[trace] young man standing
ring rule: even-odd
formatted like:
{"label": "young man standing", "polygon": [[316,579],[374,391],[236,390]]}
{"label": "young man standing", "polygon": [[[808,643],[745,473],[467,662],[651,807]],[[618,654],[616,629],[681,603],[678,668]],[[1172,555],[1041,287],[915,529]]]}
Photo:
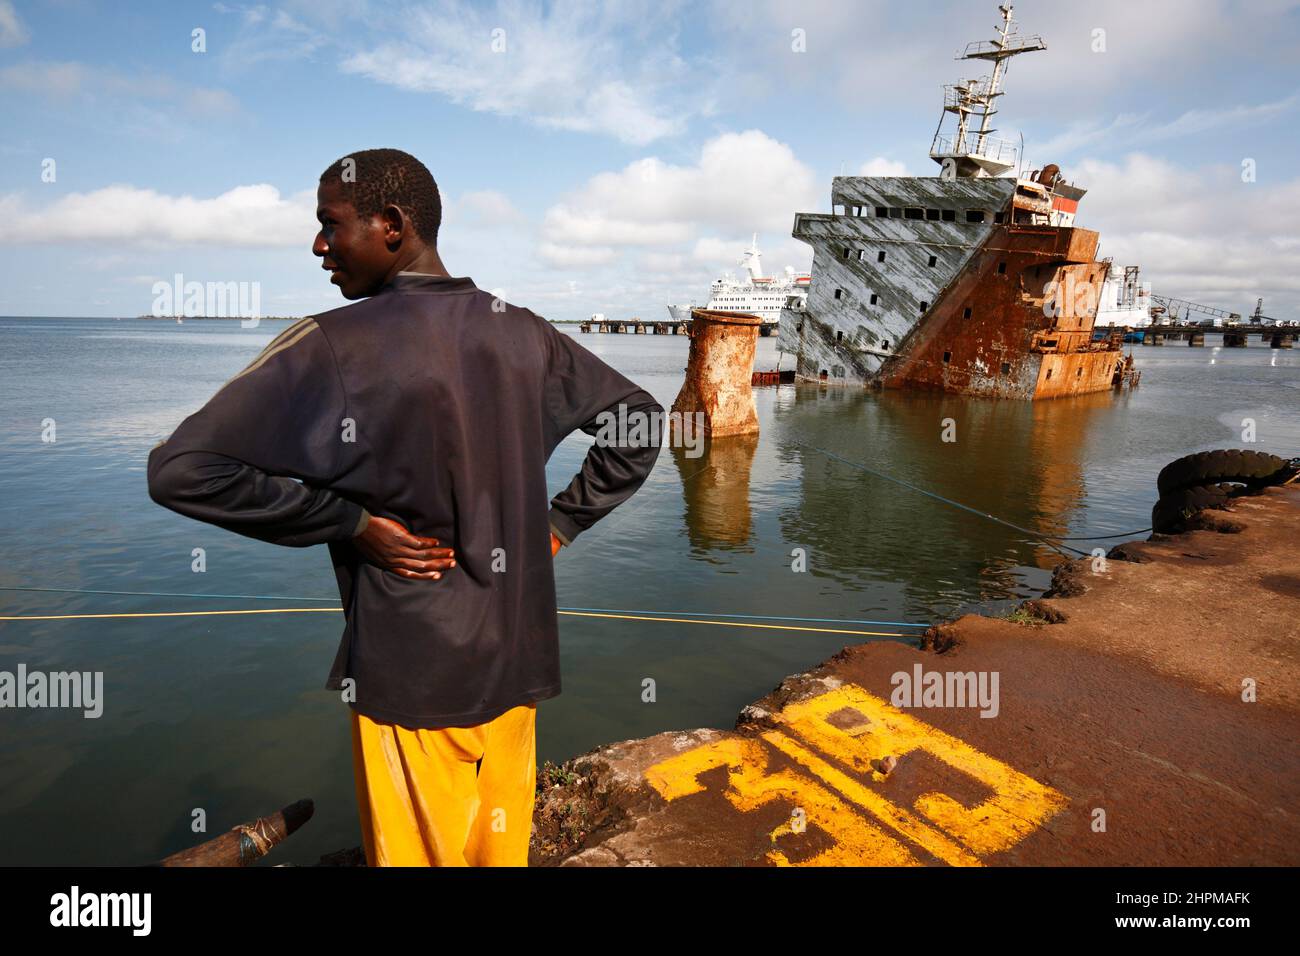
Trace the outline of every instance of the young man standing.
{"label": "young man standing", "polygon": [[[369,865],[526,865],[535,787],[535,704],[560,693],[557,618],[552,560],[556,552],[638,490],[658,458],[663,408],[646,392],[529,310],[509,305],[446,271],[435,247],[442,208],[434,179],[418,159],[397,150],[379,148],[341,158],[320,177],[314,252],[351,305],[300,321],[284,332],[149,455],[149,491],[155,501],[188,516],[258,539],[298,548],[327,542],[342,598],[347,626],[326,687],[341,690],[352,709],[354,767],[365,851]],[[650,421],[650,439],[635,445],[593,444],[578,475],[547,505],[545,464],[558,443],[576,429],[596,436],[605,413]]]}

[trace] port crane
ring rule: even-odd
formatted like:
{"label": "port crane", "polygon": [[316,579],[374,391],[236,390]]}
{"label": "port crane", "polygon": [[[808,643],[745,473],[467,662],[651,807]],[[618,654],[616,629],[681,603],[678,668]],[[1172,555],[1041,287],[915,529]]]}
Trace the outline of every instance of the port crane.
{"label": "port crane", "polygon": [[[1165,312],[1171,320],[1176,320],[1181,312],[1185,319],[1190,312],[1194,311],[1225,319],[1230,324],[1240,323],[1242,317],[1240,313],[1198,303],[1184,299],[1153,294],[1150,298],[1154,305],[1153,312],[1157,309]],[[1284,322],[1262,313],[1263,297],[1257,299],[1256,307],[1250,317],[1250,324],[1261,325],[1266,322],[1279,325],[1285,324]]]}

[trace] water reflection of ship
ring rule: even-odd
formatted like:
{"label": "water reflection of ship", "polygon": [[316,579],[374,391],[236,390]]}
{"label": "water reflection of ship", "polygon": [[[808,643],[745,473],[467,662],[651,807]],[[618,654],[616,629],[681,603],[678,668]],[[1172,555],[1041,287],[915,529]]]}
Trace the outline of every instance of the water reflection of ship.
{"label": "water reflection of ship", "polygon": [[[787,265],[782,276],[764,276],[760,252],[757,246],[757,233],[738,263],[744,272],[739,280],[728,271],[711,284],[708,302],[704,307],[709,310],[736,312],[757,315],[763,320],[760,335],[767,336],[777,329],[782,308],[800,308],[806,298],[811,279],[809,273],[799,273]],[[690,321],[693,303],[667,305],[672,321]]]}
{"label": "water reflection of ship", "polygon": [[[792,389],[774,406],[780,432],[1015,524],[1050,535],[1068,535],[1068,518],[1084,497],[1083,462],[1089,436],[1105,436],[1110,417],[1121,413],[1114,397],[1101,392],[1066,403],[983,402],[942,395],[906,396],[888,392],[870,395],[839,390]],[[784,542],[808,549],[810,573],[832,580],[843,590],[871,592],[886,583],[903,588],[909,613],[931,618],[984,602],[1029,597],[1048,582],[1046,572],[1062,559],[1059,553],[1017,531],[947,505],[791,442],[781,445],[781,457],[798,463],[798,494],[778,513]],[[943,421],[953,419],[957,441],[942,441]],[[1041,570],[1026,581],[1025,567]]]}

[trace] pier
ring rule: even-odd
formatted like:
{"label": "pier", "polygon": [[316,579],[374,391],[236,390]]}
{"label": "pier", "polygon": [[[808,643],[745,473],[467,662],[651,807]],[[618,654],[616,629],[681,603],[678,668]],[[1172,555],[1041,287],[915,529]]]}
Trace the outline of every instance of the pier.
{"label": "pier", "polygon": [[1094,340],[1101,340],[1109,336],[1121,335],[1124,342],[1159,347],[1171,342],[1184,342],[1191,347],[1205,347],[1207,335],[1221,335],[1223,348],[1244,348],[1248,346],[1250,336],[1258,336],[1261,346],[1279,349],[1293,349],[1296,338],[1300,335],[1300,328],[1256,325],[1244,325],[1228,327],[1184,326],[1171,325],[1136,328],[1100,327],[1094,331]]}
{"label": "pier", "polygon": [[639,334],[680,335],[691,336],[691,321],[650,321],[633,317],[625,320],[588,320],[580,323],[579,328],[581,333]]}
{"label": "pier", "polygon": [[[1300,824],[1292,811],[1300,754],[1293,730],[1300,711],[1300,649],[1295,614],[1300,582],[1287,563],[1300,522],[1300,487],[1290,485],[1240,499],[1187,533],[1119,544],[1099,568],[1090,558],[1059,565],[1049,591],[1007,619],[969,615],[928,631],[919,648],[891,640],[854,644],[742,709],[733,729],[702,728],[614,742],[565,763],[539,790],[531,865],[908,866],[1086,865],[1293,866],[1300,862]],[[1000,676],[997,708],[923,703],[918,684],[971,685],[973,674]],[[576,844],[565,837],[564,823],[574,818],[588,822]]]}
{"label": "pier", "polygon": [[[669,320],[659,321],[645,320],[634,317],[626,320],[585,320],[578,325],[581,333],[634,334],[683,335],[690,337],[692,322],[688,320]],[[776,333],[779,322],[766,322],[760,324],[758,334],[762,337],[768,337]]]}

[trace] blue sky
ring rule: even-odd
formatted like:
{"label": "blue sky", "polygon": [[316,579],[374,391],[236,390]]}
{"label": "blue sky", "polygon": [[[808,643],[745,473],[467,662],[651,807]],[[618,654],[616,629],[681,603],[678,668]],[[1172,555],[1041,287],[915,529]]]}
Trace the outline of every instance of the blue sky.
{"label": "blue sky", "polygon": [[[703,300],[709,282],[736,260],[756,231],[768,270],[809,267],[811,253],[789,235],[794,212],[829,211],[830,177],[839,174],[936,174],[927,152],[939,114],[941,85],[980,71],[952,57],[966,42],[993,36],[995,2],[771,2],[566,4],[425,2],[121,3],[0,1],[0,314],[131,315],[149,312],[158,279],[260,282],[262,313],[300,315],[344,304],[311,254],[315,183],[326,164],[357,149],[392,145],[420,156],[438,180],[446,209],[439,245],[449,270],[553,319],[574,319],[593,313],[661,317],[667,301]],[[1027,2],[1015,4],[1021,31],[1043,35],[1049,49],[1013,61],[998,125],[1008,139],[1024,135],[1029,163],[1055,162],[1088,190],[1078,224],[1102,232],[1102,254],[1140,265],[1156,291],[1249,312],[1259,295],[1272,316],[1300,318],[1300,181],[1296,127],[1300,109],[1300,4],[1292,2]],[[194,29],[204,30],[205,52],[192,50]],[[54,159],[55,181],[41,181],[46,159]],[[1256,178],[1242,182],[1242,163],[1250,160]]]}

